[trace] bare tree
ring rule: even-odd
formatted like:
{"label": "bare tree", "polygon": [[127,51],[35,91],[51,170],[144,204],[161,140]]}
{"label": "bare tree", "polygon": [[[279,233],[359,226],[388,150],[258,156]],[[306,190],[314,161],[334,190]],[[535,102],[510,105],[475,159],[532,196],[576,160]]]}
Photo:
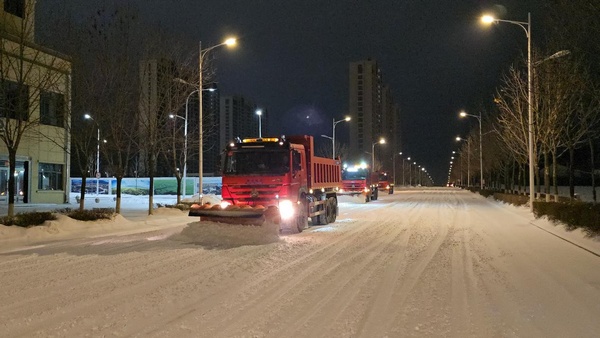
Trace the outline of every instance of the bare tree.
{"label": "bare tree", "polygon": [[120,212],[122,178],[127,174],[129,166],[136,154],[135,143],[138,131],[135,122],[137,114],[137,101],[139,85],[137,62],[139,55],[139,28],[135,9],[123,5],[112,8],[105,8],[98,10],[90,20],[86,28],[87,36],[87,50],[93,57],[86,60],[86,75],[81,84],[80,92],[86,95],[86,112],[91,115],[99,136],[97,140],[102,159],[106,164],[100,170],[105,176],[112,175],[117,179],[116,203],[115,207],[116,212]]}
{"label": "bare tree", "polygon": [[501,88],[497,92],[495,102],[497,105],[499,112],[497,120],[497,129],[500,139],[505,146],[505,148],[510,150],[512,156],[521,168],[528,163],[528,110],[527,87],[527,81],[523,73],[513,66],[509,70],[503,77]]}

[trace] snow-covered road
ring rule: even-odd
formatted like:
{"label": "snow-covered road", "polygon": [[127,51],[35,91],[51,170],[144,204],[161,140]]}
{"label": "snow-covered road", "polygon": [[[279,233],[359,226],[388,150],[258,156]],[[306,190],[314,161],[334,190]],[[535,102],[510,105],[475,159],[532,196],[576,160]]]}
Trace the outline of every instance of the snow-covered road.
{"label": "snow-covered road", "polygon": [[550,227],[545,220],[534,221],[525,209],[503,205],[462,190],[446,188],[399,191],[367,204],[341,203],[337,223],[313,228],[300,234],[265,240],[263,244],[241,245],[254,238],[251,232],[221,242],[214,225],[203,225],[184,215],[172,215],[159,227],[127,226],[127,231],[117,235],[95,236],[42,243],[0,251],[0,331],[2,337],[76,337],[95,336],[206,337],[399,337],[422,336],[479,337],[597,337],[600,331],[600,257],[543,230]]}

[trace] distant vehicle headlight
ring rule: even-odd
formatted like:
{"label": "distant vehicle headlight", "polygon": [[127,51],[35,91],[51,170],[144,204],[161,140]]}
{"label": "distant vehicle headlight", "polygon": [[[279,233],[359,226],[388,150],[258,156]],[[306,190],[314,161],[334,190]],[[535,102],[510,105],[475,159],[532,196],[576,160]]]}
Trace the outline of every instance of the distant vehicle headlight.
{"label": "distant vehicle headlight", "polygon": [[282,218],[283,219],[289,219],[293,217],[295,213],[295,208],[293,203],[289,200],[281,200],[279,203],[279,211]]}

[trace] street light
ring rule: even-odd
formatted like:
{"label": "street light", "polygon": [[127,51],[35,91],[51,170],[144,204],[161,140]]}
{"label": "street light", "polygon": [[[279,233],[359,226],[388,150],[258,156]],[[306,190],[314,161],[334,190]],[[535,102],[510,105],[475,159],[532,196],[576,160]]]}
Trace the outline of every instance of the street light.
{"label": "street light", "polygon": [[372,170],[374,171],[375,168],[374,163],[375,162],[374,149],[376,144],[385,144],[386,142],[384,138],[381,138],[379,141],[372,143],[372,153],[371,151],[372,159]]}
{"label": "street light", "polygon": [[[203,187],[203,123],[202,119],[203,115],[203,98],[201,92],[199,95],[199,164],[199,200],[200,204],[202,203]],[[236,45],[237,41],[235,38],[227,38],[224,42],[210,47],[203,50],[201,40],[199,43],[199,75],[198,90],[203,90],[203,60],[205,56],[210,51],[218,47],[223,46],[232,46]]]}
{"label": "street light", "polygon": [[[184,132],[184,161],[183,184],[183,195],[185,199],[186,193],[187,166],[187,155],[188,151],[187,150],[188,140],[187,136],[188,134],[187,129],[188,131],[188,122],[189,100],[192,95],[200,90],[196,89],[189,93],[186,99],[185,110],[185,119],[177,115],[172,116],[174,117],[168,116],[172,118],[178,117],[184,119],[185,123]],[[188,85],[193,87],[197,87],[195,85],[188,82],[180,78],[175,78],[174,81]],[[201,90],[206,91],[212,92],[216,91],[216,88],[207,88]]]}
{"label": "street light", "polygon": [[184,160],[183,181],[182,194],[185,199],[186,195],[186,189],[187,167],[187,156],[188,136],[187,138],[188,132],[188,115],[189,99],[193,94],[198,92],[198,88],[188,94],[186,99],[185,114],[184,118],[178,115],[174,115],[172,114],[168,116],[171,118],[180,118],[184,120]]}
{"label": "street light", "polygon": [[[470,141],[460,137],[461,136],[457,136],[456,139],[457,142],[464,141],[467,143],[467,187],[471,186],[470,185]],[[461,171],[462,169],[462,153],[461,155]]]}
{"label": "street light", "polygon": [[533,131],[532,88],[532,71],[531,48],[531,15],[529,12],[527,22],[506,20],[497,19],[490,15],[484,15],[481,19],[483,23],[488,24],[496,22],[505,22],[517,25],[524,29],[527,39],[527,43],[528,53],[527,57],[528,79],[528,146],[529,168],[529,181],[530,203],[530,211],[533,212],[534,190],[534,170],[533,139]]}
{"label": "street light", "polygon": [[410,161],[411,159],[411,157],[409,157],[408,156],[407,161],[409,161],[409,186],[413,185],[412,184],[412,174],[411,169],[412,171],[412,165]]}
{"label": "street light", "polygon": [[463,111],[459,113],[461,117],[473,117],[477,119],[478,119],[479,125],[479,137],[480,135],[479,144],[479,151],[480,171],[480,190],[483,190],[483,172],[482,151],[482,123],[481,112],[479,112],[479,116],[469,114]]}
{"label": "street light", "polygon": [[[84,114],[84,119],[92,120],[96,124],[97,130],[97,147],[96,168],[96,194],[99,195],[99,179],[101,175],[100,172],[100,130],[99,126],[90,114]],[[106,140],[104,140],[104,143],[106,143]]]}
{"label": "street light", "polygon": [[262,126],[261,128],[262,120],[262,111],[261,109],[257,109],[255,113],[259,118],[259,138],[262,138]]}
{"label": "street light", "polygon": [[335,130],[336,126],[338,123],[346,121],[347,122],[351,120],[351,117],[349,116],[344,117],[346,118],[336,121],[334,117],[333,120],[333,127],[332,134],[333,136],[331,137],[332,141],[332,158],[335,159]]}
{"label": "street light", "polygon": [[393,157],[393,176],[394,174],[393,182],[395,186],[397,184],[396,179],[395,160],[396,155],[402,155],[402,152],[397,153],[399,154],[394,154]]}

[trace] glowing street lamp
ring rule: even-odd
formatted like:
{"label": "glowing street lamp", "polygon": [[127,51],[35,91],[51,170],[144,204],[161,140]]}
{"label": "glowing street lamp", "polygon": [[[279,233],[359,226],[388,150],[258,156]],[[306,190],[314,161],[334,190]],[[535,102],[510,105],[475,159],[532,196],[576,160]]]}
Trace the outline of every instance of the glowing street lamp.
{"label": "glowing street lamp", "polygon": [[[95,125],[96,123],[97,131],[97,146],[96,167],[96,174],[95,172],[96,180],[96,194],[99,195],[99,178],[101,177],[100,168],[100,128],[99,126],[94,119],[90,114],[84,114],[84,119],[93,120]],[[104,143],[106,143],[106,140],[104,140]]]}
{"label": "glowing street lamp", "polygon": [[375,145],[378,144],[385,144],[386,142],[384,138],[380,138],[380,140],[376,142],[372,143],[372,153],[371,151],[372,159],[372,170],[374,170],[375,166],[374,167],[375,158],[374,153]]}
{"label": "glowing street lamp", "polygon": [[261,128],[262,122],[262,111],[261,109],[257,109],[255,113],[258,116],[259,120],[259,138],[262,138],[262,126]]}
{"label": "glowing street lamp", "polygon": [[351,117],[349,116],[344,117],[346,118],[336,121],[334,117],[333,120],[333,126],[332,135],[333,135],[331,139],[332,139],[332,158],[335,159],[335,129],[337,124],[341,122],[349,122],[351,119]]}
{"label": "glowing street lamp", "polygon": [[[200,204],[202,203],[203,187],[203,120],[203,98],[201,94],[199,94],[199,162],[199,187],[199,200]],[[201,40],[199,43],[199,73],[198,90],[202,90],[203,86],[203,61],[208,52],[218,47],[222,46],[226,46],[231,47],[237,45],[237,40],[234,38],[227,38],[224,42],[210,47],[203,50]]]}
{"label": "glowing street lamp", "polygon": [[473,117],[477,119],[479,123],[479,150],[480,172],[480,190],[483,190],[484,183],[483,182],[483,172],[482,151],[482,121],[481,112],[479,112],[479,116],[469,114],[463,111],[458,114],[462,117]]}
{"label": "glowing street lamp", "polygon": [[527,57],[528,79],[528,147],[529,169],[529,181],[530,203],[530,211],[533,212],[534,190],[534,176],[533,133],[532,86],[532,71],[531,48],[531,15],[529,12],[527,22],[506,20],[498,19],[488,14],[482,16],[481,21],[485,24],[490,24],[498,22],[504,22],[514,24],[524,29],[526,35],[528,52]]}
{"label": "glowing street lamp", "polygon": [[[470,141],[459,136],[457,136],[456,139],[457,142],[463,141],[467,143],[467,187],[471,186],[470,185]],[[461,156],[461,162],[462,160],[462,154]],[[461,166],[461,172],[462,170],[462,164]]]}

